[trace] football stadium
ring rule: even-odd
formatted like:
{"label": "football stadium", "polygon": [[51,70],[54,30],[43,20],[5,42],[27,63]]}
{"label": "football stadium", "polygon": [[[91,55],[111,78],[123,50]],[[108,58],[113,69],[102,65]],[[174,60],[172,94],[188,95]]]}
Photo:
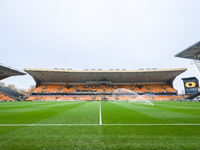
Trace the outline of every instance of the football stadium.
{"label": "football stadium", "polygon": [[189,149],[200,150],[200,88],[199,84],[200,76],[200,22],[199,18],[200,10],[200,0],[177,0],[173,1],[165,0],[78,0],[24,0],[20,1],[12,0],[0,0],[0,150],[64,150],[122,150],[145,150],[191,150]]}
{"label": "football stadium", "polygon": [[[36,87],[29,96],[24,95],[6,87],[0,86],[0,110],[1,114],[0,121],[0,143],[1,149],[200,149],[200,141],[200,102],[191,100],[199,95],[199,91],[191,95],[186,95],[185,99],[179,95],[173,84],[174,79],[187,70],[186,68],[164,69],[150,68],[137,70],[115,69],[106,70],[96,69],[75,70],[62,68],[46,69],[37,69],[25,68],[24,71],[31,76],[35,82]],[[17,75],[26,75],[25,73],[2,64],[0,67],[0,80]],[[200,46],[196,44],[175,56],[183,56],[189,58],[189,54],[194,56],[200,53]],[[193,88],[192,81],[185,83],[186,88]],[[199,53],[192,53],[193,48]]]}

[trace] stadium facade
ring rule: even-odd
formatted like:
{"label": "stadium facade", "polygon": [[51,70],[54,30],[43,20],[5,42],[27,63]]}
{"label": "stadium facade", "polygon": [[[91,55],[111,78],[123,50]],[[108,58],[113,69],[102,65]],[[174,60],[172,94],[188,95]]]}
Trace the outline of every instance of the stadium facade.
{"label": "stadium facade", "polygon": [[176,77],[188,69],[184,68],[178,69],[158,69],[134,70],[118,70],[120,69],[115,70],[109,69],[111,70],[97,70],[93,69],[89,70],[72,70],[70,69],[66,70],[62,68],[60,69],[34,69],[26,68],[23,70],[32,76],[36,83],[36,89],[32,92],[30,97],[26,99],[33,101],[33,100],[46,101],[51,100],[55,101],[72,100],[90,100],[94,101],[99,100],[134,100],[139,98],[135,96],[137,95],[143,96],[146,100],[171,100],[180,98],[177,91],[173,87],[173,82]]}

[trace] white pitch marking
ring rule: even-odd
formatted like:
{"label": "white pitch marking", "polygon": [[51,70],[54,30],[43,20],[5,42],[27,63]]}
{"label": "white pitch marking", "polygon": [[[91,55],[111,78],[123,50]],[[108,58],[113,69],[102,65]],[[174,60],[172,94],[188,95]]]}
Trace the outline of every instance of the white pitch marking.
{"label": "white pitch marking", "polygon": [[89,126],[98,125],[100,124],[0,124],[0,126]]}
{"label": "white pitch marking", "polygon": [[200,124],[0,124],[0,126],[97,126],[101,125],[106,126],[199,126]]}
{"label": "white pitch marking", "polygon": [[102,121],[101,110],[101,100],[100,102],[100,125],[102,125]]}
{"label": "white pitch marking", "polygon": [[196,126],[200,125],[200,124],[102,124],[104,125],[113,126],[117,125],[122,126],[177,126],[175,125],[180,126],[191,126],[198,125]]}

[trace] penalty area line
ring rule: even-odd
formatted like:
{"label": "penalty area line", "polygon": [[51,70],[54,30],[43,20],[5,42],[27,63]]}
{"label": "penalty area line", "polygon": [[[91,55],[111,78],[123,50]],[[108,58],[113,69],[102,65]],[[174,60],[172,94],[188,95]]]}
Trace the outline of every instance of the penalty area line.
{"label": "penalty area line", "polygon": [[13,126],[97,126],[101,125],[106,126],[199,126],[200,124],[0,124],[0,127]]}

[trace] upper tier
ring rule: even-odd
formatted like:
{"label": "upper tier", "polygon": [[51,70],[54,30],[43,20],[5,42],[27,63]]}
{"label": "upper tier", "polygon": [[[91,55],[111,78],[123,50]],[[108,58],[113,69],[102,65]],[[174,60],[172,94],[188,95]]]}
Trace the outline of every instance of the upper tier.
{"label": "upper tier", "polygon": [[142,84],[124,85],[86,85],[60,84],[41,84],[32,92],[35,93],[61,93],[65,92],[70,93],[89,92],[105,92],[107,93],[112,92],[116,92],[121,90],[121,92],[128,92],[133,91],[137,93],[177,93],[177,91],[173,88],[171,87],[167,84]]}

